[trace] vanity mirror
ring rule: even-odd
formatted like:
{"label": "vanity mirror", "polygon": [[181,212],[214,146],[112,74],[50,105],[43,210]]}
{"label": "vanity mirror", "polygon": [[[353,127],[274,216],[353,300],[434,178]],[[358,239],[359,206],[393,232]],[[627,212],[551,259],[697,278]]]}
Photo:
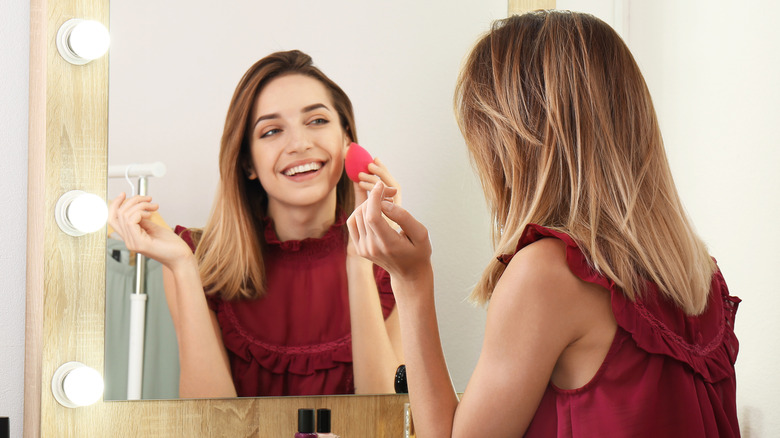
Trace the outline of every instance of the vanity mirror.
{"label": "vanity mirror", "polygon": [[[507,14],[505,0],[451,2],[438,0],[421,4],[409,1],[380,4],[342,0],[324,3],[297,1],[276,4],[246,2],[230,9],[204,0],[160,2],[145,0],[111,4],[110,25],[113,43],[109,59],[108,164],[120,168],[132,163],[163,162],[167,171],[163,178],[149,178],[148,193],[160,206],[160,215],[169,226],[204,227],[218,183],[218,152],[228,103],[241,76],[252,63],[274,51],[298,49],[311,55],[316,65],[344,89],[354,105],[359,142],[384,162],[401,185],[405,206],[419,214],[437,233],[437,283],[450,293],[442,298],[443,333],[458,347],[450,354],[456,388],[462,391],[475,363],[482,331],[480,319],[483,312],[463,302],[489,254],[486,212],[479,185],[469,165],[465,147],[453,115],[452,96],[459,64],[475,40],[494,20]],[[176,361],[176,338],[165,309],[158,263],[147,269],[147,342],[160,353],[150,352],[144,367],[143,398],[163,398],[176,393],[177,368],[168,365]],[[107,275],[108,288],[106,328],[106,399],[124,399],[126,394],[129,293],[132,269],[108,256]],[[108,179],[108,200],[132,189],[122,176]],[[121,248],[121,243],[109,238],[109,248]],[[474,326],[463,327],[462,320],[474,321]],[[476,206],[462,212],[464,203]]]}
{"label": "vanity mirror", "polygon": [[[57,228],[53,212],[57,198],[73,188],[105,195],[108,133],[108,59],[103,58],[83,66],[73,66],[59,57],[55,44],[56,30],[68,19],[79,17],[109,23],[109,1],[96,2],[31,0],[30,111],[28,207],[28,250],[24,436],[213,436],[219,434],[233,436],[284,436],[294,430],[296,408],[330,407],[335,423],[341,422],[343,437],[402,436],[404,395],[268,399],[102,402],[76,409],[66,408],[56,402],[49,388],[52,377],[59,366],[74,360],[101,371],[104,364],[105,236],[98,233],[77,237],[66,235]],[[443,155],[427,157],[424,149],[392,159],[393,142],[382,143],[383,134],[392,130],[412,131],[403,126],[387,126],[373,134],[370,122],[361,124],[362,135],[374,135],[378,150],[385,150],[388,164],[396,168],[399,179],[405,179],[403,163],[421,163],[422,158],[446,160],[456,156],[465,168],[465,152],[455,131],[442,137],[434,128],[423,131],[440,143],[452,146]],[[454,180],[455,188],[433,183],[451,175],[439,174],[419,182],[439,189],[422,191],[428,199],[449,198],[449,205],[459,205],[458,197],[465,196],[463,180]],[[399,25],[408,21],[419,8],[431,7],[409,2],[404,13],[396,15]],[[425,120],[430,103],[417,102],[404,108]],[[413,198],[414,183],[406,183],[410,195],[405,204],[420,211],[425,200]],[[437,20],[447,20],[448,10],[460,6],[445,3],[435,13]],[[442,332],[458,334],[457,320],[442,328]],[[373,84],[388,91],[387,101],[392,101],[393,84]],[[460,303],[466,290],[453,291],[454,302]],[[203,94],[204,105],[222,101]],[[448,253],[447,240],[442,238],[440,254]],[[450,43],[440,39],[429,51]],[[441,105],[449,111],[449,93]],[[425,139],[415,143],[421,147],[431,143]],[[461,278],[454,281],[461,286],[470,282]],[[403,71],[398,74],[415,76],[415,71]],[[455,207],[446,214],[457,218]],[[426,173],[419,166],[410,172]],[[370,20],[383,20],[381,12]],[[181,11],[181,21],[191,8]],[[550,7],[552,2],[542,2],[539,6]],[[480,224],[469,229],[488,229]],[[414,22],[425,29],[426,22]],[[140,32],[145,21],[137,22]],[[435,261],[445,269],[446,262]],[[393,52],[392,46],[380,49]],[[207,87],[192,92],[204,92]]]}

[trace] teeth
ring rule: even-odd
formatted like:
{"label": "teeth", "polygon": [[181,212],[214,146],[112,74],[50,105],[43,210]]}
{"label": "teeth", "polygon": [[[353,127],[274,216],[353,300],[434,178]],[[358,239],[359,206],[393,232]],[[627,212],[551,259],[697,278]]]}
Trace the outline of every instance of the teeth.
{"label": "teeth", "polygon": [[297,166],[296,166],[285,171],[284,174],[287,176],[292,176],[297,174],[305,172],[319,170],[322,166],[322,164],[318,162],[313,162]]}

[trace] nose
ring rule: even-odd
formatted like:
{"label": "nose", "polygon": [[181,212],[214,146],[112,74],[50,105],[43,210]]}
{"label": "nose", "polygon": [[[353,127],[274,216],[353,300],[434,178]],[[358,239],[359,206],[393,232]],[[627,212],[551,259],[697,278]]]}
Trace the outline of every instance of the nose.
{"label": "nose", "polygon": [[290,154],[304,152],[313,147],[313,141],[309,133],[304,128],[294,128],[290,130],[289,142],[286,147],[286,152]]}

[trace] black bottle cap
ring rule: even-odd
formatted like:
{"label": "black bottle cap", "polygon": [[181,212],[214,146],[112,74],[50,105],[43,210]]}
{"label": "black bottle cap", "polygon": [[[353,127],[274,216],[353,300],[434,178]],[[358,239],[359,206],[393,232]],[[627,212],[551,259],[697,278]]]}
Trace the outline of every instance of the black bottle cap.
{"label": "black bottle cap", "polygon": [[9,417],[0,417],[0,438],[9,438],[10,436],[10,422]]}
{"label": "black bottle cap", "polygon": [[397,368],[395,376],[394,385],[395,392],[398,394],[404,394],[408,393],[408,389],[406,368],[404,363]]}
{"label": "black bottle cap", "polygon": [[317,409],[317,433],[331,433],[331,413],[330,409]]}
{"label": "black bottle cap", "polygon": [[298,432],[303,433],[315,433],[314,409],[298,409]]}

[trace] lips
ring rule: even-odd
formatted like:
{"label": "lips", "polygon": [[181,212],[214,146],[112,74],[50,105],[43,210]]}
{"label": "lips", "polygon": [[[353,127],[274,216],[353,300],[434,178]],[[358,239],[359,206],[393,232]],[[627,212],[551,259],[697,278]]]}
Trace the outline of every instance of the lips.
{"label": "lips", "polygon": [[314,161],[302,163],[297,163],[290,166],[284,169],[281,173],[289,177],[316,171],[320,169],[324,166],[324,162]]}

